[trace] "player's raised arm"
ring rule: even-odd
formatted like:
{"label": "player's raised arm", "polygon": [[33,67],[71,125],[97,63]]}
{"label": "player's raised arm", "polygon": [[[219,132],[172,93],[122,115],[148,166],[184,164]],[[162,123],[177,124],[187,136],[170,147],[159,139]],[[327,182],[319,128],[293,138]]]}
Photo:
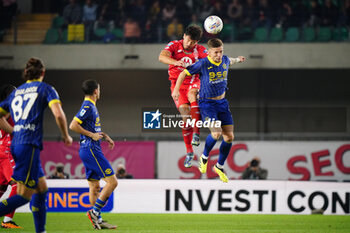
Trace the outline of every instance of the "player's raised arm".
{"label": "player's raised arm", "polygon": [[61,132],[62,138],[66,145],[71,145],[73,140],[72,139],[68,132],[67,122],[65,114],[59,102],[55,103],[53,103],[50,107],[53,114],[55,118],[56,122],[57,125]]}
{"label": "player's raised arm", "polygon": [[159,56],[159,61],[165,64],[177,66],[186,67],[186,65],[183,61],[179,60],[178,61],[174,59],[171,57],[171,53],[170,52],[166,50],[162,50]]}
{"label": "player's raised arm", "polygon": [[239,56],[236,58],[230,58],[232,57],[229,58],[230,62],[230,66],[231,65],[238,63],[241,63],[245,61],[247,59],[243,56]]}

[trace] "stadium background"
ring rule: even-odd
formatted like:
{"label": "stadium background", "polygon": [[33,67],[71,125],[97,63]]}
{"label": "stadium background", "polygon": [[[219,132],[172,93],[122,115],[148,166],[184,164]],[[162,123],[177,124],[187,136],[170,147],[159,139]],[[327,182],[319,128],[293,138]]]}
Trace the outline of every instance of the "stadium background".
{"label": "stadium background", "polygon": [[[290,156],[298,155],[298,143],[306,148],[309,142],[316,144],[303,152],[310,164],[313,152],[329,149],[330,153],[323,160],[331,161],[333,171],[335,160],[335,151],[344,145],[348,149],[350,136],[350,80],[350,56],[349,35],[338,42],[331,37],[326,41],[315,40],[307,43],[300,37],[291,44],[285,36],[280,42],[271,43],[268,39],[260,41],[243,41],[233,36],[225,40],[225,53],[234,56],[243,55],[247,57],[247,62],[233,67],[229,73],[229,88],[227,94],[231,107],[235,109],[233,113],[236,124],[236,142],[248,144],[252,152],[256,142],[262,143],[262,148],[271,150],[283,143],[296,143],[277,156]],[[155,142],[153,172],[154,178],[167,178],[159,175],[162,167],[167,168],[169,160],[165,159],[161,160],[160,146],[165,153],[175,142],[176,152],[184,153],[185,147],[181,144],[182,137],[180,133],[148,133],[142,131],[142,107],[173,107],[167,76],[167,66],[158,62],[158,54],[165,46],[168,39],[164,37],[155,39],[156,43],[125,44],[123,40],[110,44],[103,44],[101,39],[87,43],[76,42],[66,43],[59,39],[52,44],[40,44],[46,40],[47,28],[39,43],[20,42],[25,35],[18,32],[17,37],[9,28],[3,32],[3,42],[0,46],[0,62],[1,84],[11,83],[17,86],[21,84],[20,76],[26,60],[31,56],[37,56],[44,60],[47,70],[45,81],[54,86],[60,94],[68,121],[73,117],[81,103],[82,95],[80,88],[81,82],[88,78],[95,78],[101,83],[102,99],[97,102],[102,121],[102,128],[118,142]],[[16,16],[20,25],[21,18],[39,18],[48,16],[22,15],[25,13],[40,13],[46,15],[56,12],[52,4],[44,1],[17,1],[22,10],[22,14]],[[319,188],[327,194],[327,198],[334,200],[332,193],[339,191],[339,195],[345,204],[336,214],[349,214],[350,202],[347,183],[337,182],[338,187],[329,185],[328,189]],[[344,168],[335,180],[326,176],[313,177],[309,180],[349,181],[350,165],[349,148],[342,156]],[[59,133],[48,111],[45,117],[45,141],[59,141]],[[272,175],[274,167],[285,168],[285,164],[275,162],[276,158],[265,153],[262,162],[262,166],[268,166]],[[189,198],[190,189],[179,187],[178,200],[184,205],[180,205],[180,212],[191,213],[182,197]],[[290,183],[304,191],[308,196],[319,189],[316,182],[305,183]],[[137,179],[129,184],[123,179],[117,192],[122,192],[123,185],[130,188],[120,198],[127,197],[139,184]],[[239,181],[241,191],[255,185],[262,188],[265,184]],[[276,190],[284,186],[290,177],[277,174],[274,179],[284,180]],[[240,165],[245,165],[255,154],[248,152]],[[330,172],[330,165],[324,163],[320,173]],[[252,200],[253,206],[250,213],[259,213],[257,203]],[[172,180],[164,180],[161,193],[168,191],[163,187],[171,184]],[[326,200],[321,198],[314,206],[321,208]],[[126,159],[127,171],[133,171],[133,163],[129,164]],[[207,191],[204,183],[197,183],[199,189]],[[186,173],[180,173],[177,178],[189,178]],[[348,30],[348,25],[330,26],[330,28],[344,27]],[[309,167],[313,176],[316,171],[315,167]],[[12,39],[8,43],[6,35],[10,35]],[[128,212],[128,205],[121,212]],[[167,212],[163,205],[160,212]],[[79,135],[73,134],[76,142]],[[326,213],[332,214],[329,206]],[[218,192],[222,187],[214,187]],[[309,208],[302,213],[310,213]],[[50,184],[63,187],[54,182]],[[51,15],[52,21],[57,15]],[[285,34],[289,28],[283,28]],[[299,175],[293,179],[302,179]],[[176,193],[175,187],[170,193]],[[271,213],[269,209],[262,213]],[[142,154],[137,159],[142,161]],[[255,191],[249,188],[250,194]],[[179,164],[178,170],[183,171]],[[274,190],[268,190],[269,195]],[[113,212],[119,212],[117,207]],[[211,210],[215,213],[220,211]]]}

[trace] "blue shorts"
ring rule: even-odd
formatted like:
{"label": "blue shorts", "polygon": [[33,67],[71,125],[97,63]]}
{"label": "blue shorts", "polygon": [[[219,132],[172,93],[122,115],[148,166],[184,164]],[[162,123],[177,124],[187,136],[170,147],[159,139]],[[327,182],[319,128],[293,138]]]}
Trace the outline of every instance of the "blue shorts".
{"label": "blue shorts", "polygon": [[85,167],[86,173],[86,179],[91,180],[99,180],[106,177],[112,176],[115,174],[108,160],[106,159],[101,150],[89,148],[90,147],[81,147],[79,151],[79,153],[81,160],[82,160]]}
{"label": "blue shorts", "polygon": [[13,172],[12,179],[15,181],[23,184],[27,187],[33,189],[37,188],[39,178],[44,177],[44,173],[41,165],[40,156],[40,149],[32,145],[26,144],[22,144],[20,145],[15,145],[11,147],[11,152],[15,162],[15,167]]}
{"label": "blue shorts", "polygon": [[213,120],[213,119],[221,121],[221,126],[229,125],[233,125],[233,120],[232,115],[230,111],[229,106],[227,99],[216,100],[206,99],[200,99],[199,102],[199,106],[202,119],[202,121],[209,119]]}

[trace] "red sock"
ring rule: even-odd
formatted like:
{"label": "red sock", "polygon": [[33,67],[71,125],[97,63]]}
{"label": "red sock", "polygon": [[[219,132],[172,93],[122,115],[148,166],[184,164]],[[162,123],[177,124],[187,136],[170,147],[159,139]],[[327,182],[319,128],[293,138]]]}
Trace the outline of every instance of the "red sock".
{"label": "red sock", "polygon": [[[15,183],[11,185],[11,192],[9,196],[10,197],[11,197],[17,194],[17,183]],[[10,213],[4,216],[8,217],[13,218],[15,211],[14,211]]]}
{"label": "red sock", "polygon": [[193,149],[191,143],[192,139],[193,129],[192,127],[187,127],[189,128],[182,128],[182,132],[184,141],[186,146],[187,152],[188,153],[193,153]]}
{"label": "red sock", "polygon": [[[199,107],[197,101],[190,103],[191,109],[191,111],[190,109],[192,119],[196,120],[194,121],[196,122],[200,120],[201,120],[200,112]],[[196,123],[194,129],[193,127],[193,132],[199,135],[200,133],[199,134],[199,129],[200,128],[196,127]]]}

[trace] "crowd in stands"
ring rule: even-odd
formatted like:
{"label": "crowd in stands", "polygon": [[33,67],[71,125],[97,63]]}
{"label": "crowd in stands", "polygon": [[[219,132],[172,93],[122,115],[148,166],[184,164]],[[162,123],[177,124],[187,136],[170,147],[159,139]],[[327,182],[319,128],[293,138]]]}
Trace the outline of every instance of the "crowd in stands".
{"label": "crowd in stands", "polygon": [[115,28],[120,28],[123,30],[125,42],[138,43],[154,43],[172,40],[182,37],[185,28],[189,25],[194,24],[202,26],[206,17],[210,15],[217,15],[222,19],[225,25],[231,25],[236,29],[248,27],[253,29],[263,27],[269,30],[274,27],[286,29],[290,27],[335,27],[350,27],[350,0],[237,0],[169,0],[165,1],[155,0],[95,0],[87,0],[83,1],[75,0],[69,0],[69,4],[64,7],[62,14],[65,20],[65,24],[81,22],[85,24],[87,41],[93,34],[93,30],[100,27],[106,28],[109,31]]}
{"label": "crowd in stands", "polygon": [[[337,28],[341,27],[350,28],[350,0],[166,0],[162,1],[158,0],[55,0],[56,12],[64,18],[63,30],[69,25],[81,23],[85,25],[85,41],[95,40],[93,31],[99,28],[104,28],[109,32],[116,28],[121,29],[123,33],[123,40],[127,43],[157,43],[181,38],[185,29],[188,25],[195,24],[202,27],[205,18],[210,15],[218,15],[223,21],[225,26],[231,30],[239,30],[243,28],[249,28],[253,30],[263,27],[269,31],[273,28],[281,28],[285,30],[291,27],[303,28],[308,27],[326,27]],[[235,38],[224,38],[227,42],[247,39],[239,37]],[[210,34],[204,36],[210,39]],[[6,2],[11,0],[1,0]]]}

